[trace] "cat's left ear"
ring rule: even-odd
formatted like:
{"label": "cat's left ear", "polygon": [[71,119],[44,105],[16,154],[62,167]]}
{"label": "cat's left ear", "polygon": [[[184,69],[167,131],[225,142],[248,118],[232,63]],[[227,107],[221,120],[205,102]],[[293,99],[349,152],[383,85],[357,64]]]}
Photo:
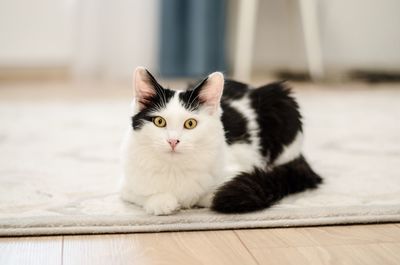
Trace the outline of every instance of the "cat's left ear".
{"label": "cat's left ear", "polygon": [[215,72],[211,74],[210,74],[206,80],[202,82],[202,83],[199,88],[200,89],[199,96],[203,106],[205,106],[210,110],[211,114],[215,112],[218,108],[220,104],[221,97],[223,92],[224,84],[224,77],[222,73],[220,72]]}

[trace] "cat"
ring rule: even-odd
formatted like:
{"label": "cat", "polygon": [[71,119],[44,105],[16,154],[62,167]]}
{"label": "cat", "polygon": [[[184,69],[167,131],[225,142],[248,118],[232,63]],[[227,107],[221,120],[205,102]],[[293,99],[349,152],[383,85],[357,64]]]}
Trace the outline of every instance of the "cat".
{"label": "cat", "polygon": [[321,177],[312,170],[301,153],[303,135],[301,118],[298,105],[291,95],[291,91],[284,82],[277,82],[256,88],[252,88],[245,84],[231,80],[224,80],[223,73],[215,72],[196,85],[184,91],[172,90],[160,85],[148,70],[140,66],[134,71],[133,85],[134,97],[131,124],[122,144],[123,179],[121,193],[123,200],[142,206],[149,215],[169,215],[181,209],[196,207],[209,207],[215,211],[223,213],[245,213],[259,210],[269,207],[286,195],[317,187],[322,181]]}

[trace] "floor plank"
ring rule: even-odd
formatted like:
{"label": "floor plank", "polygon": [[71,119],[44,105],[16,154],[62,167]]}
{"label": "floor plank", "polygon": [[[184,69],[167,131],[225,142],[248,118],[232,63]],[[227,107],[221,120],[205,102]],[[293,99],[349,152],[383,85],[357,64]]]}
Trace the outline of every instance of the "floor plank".
{"label": "floor plank", "polygon": [[269,229],[239,230],[235,232],[259,264],[357,264],[400,264],[400,226],[393,224],[382,224],[380,225],[364,225],[342,226],[320,227],[296,228]]}
{"label": "floor plank", "polygon": [[344,245],[325,246],[317,247],[299,247],[298,251],[306,260],[308,262],[303,264],[326,264],[339,265],[343,264],[366,265],[397,265],[400,261],[400,245],[397,243],[378,243],[374,244]]}
{"label": "floor plank", "polygon": [[249,249],[259,264],[272,265],[288,264],[291,265],[313,264],[320,265],[328,264],[337,265],[345,264],[376,265],[376,264],[383,265],[400,264],[400,247],[399,243],[378,243],[376,244],[350,245],[318,246],[296,247],[259,248],[253,249]]}
{"label": "floor plank", "polygon": [[257,248],[258,246],[269,247],[289,247],[312,246],[346,245],[351,244],[385,243],[388,242],[400,242],[400,227],[394,224],[381,224],[379,225],[363,225],[341,226],[312,227],[302,228],[289,228],[267,229],[243,230],[239,230],[235,231],[244,243],[246,245],[251,248]]}
{"label": "floor plank", "polygon": [[18,265],[22,264],[24,265],[33,264],[44,265],[48,264],[55,265],[61,264],[62,256],[62,239],[61,235],[56,237],[32,237],[10,238],[0,238],[0,265]]}
{"label": "floor plank", "polygon": [[332,226],[309,228],[302,228],[305,234],[317,243],[316,244],[321,246],[359,244],[382,243],[396,242],[400,243],[400,228],[393,224],[383,224],[379,225],[363,225],[341,226]]}
{"label": "floor plank", "polygon": [[95,236],[64,236],[64,256],[63,265],[70,265],[83,264],[87,265],[94,264],[98,265],[105,264],[186,264],[256,264],[253,258],[237,237],[232,231],[209,231],[205,232],[154,233],[121,235]]}
{"label": "floor plank", "polygon": [[246,246],[251,249],[262,247],[263,248],[275,248],[279,247],[300,246],[310,246],[315,245],[315,241],[306,234],[303,228],[274,228],[272,229],[262,229],[240,230],[236,230],[235,232]]}

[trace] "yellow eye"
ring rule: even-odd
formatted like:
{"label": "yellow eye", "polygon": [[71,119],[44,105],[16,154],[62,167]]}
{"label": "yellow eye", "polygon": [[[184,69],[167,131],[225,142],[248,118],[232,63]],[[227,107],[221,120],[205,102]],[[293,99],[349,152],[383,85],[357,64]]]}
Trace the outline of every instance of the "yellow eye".
{"label": "yellow eye", "polygon": [[189,119],[187,119],[184,124],[184,127],[187,129],[192,129],[196,127],[197,125],[197,121],[195,119],[191,118]]}
{"label": "yellow eye", "polygon": [[166,125],[166,120],[163,118],[159,116],[155,117],[152,120],[154,124],[158,127],[165,127]]}

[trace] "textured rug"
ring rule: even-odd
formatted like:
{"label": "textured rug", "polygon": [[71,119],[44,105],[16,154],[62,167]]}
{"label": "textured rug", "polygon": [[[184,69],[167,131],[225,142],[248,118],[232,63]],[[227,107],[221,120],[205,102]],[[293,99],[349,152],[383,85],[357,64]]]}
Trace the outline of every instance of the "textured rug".
{"label": "textured rug", "polygon": [[296,93],[304,114],[305,132],[305,155],[313,166],[325,179],[325,184],[318,189],[288,197],[270,209],[251,214],[229,215],[217,214],[205,209],[186,210],[171,216],[151,217],[135,206],[121,201],[118,196],[118,184],[119,178],[118,153],[120,141],[129,122],[128,111],[129,99],[123,99],[79,101],[65,100],[48,100],[32,101],[28,99],[8,101],[0,99],[0,236],[21,235],[139,232],[275,227],[362,223],[395,222],[400,220],[400,90],[375,89],[371,90],[301,90]]}

